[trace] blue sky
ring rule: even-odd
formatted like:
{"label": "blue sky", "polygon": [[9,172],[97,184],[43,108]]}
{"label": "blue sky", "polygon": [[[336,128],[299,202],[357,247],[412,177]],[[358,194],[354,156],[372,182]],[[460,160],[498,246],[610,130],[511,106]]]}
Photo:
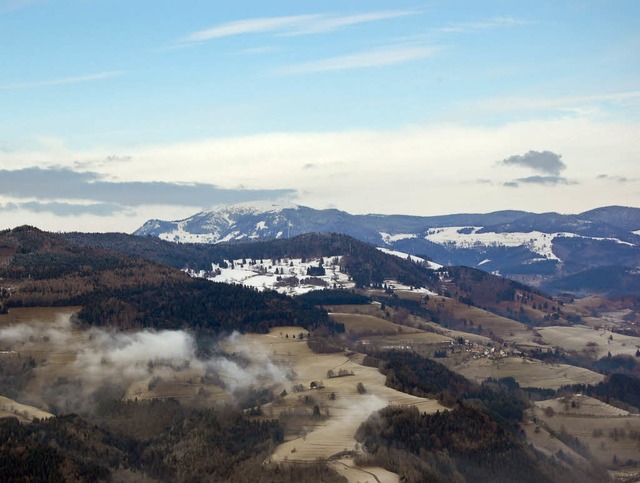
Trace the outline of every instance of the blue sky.
{"label": "blue sky", "polygon": [[[356,213],[438,214],[515,208],[533,211],[577,212],[608,204],[640,206],[640,28],[640,3],[633,1],[564,1],[410,2],[406,1],[248,2],[45,0],[0,0],[0,213],[6,226],[28,223],[51,229],[133,230],[148,218],[179,218],[218,204],[263,198],[288,200],[318,208],[335,207]],[[133,189],[138,196],[122,196]]]}

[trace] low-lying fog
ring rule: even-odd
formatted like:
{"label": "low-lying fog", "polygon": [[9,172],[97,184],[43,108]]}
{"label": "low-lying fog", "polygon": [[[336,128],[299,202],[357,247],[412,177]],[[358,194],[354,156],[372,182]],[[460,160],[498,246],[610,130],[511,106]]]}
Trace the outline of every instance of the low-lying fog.
{"label": "low-lying fog", "polygon": [[289,389],[288,370],[272,361],[263,347],[249,342],[237,333],[211,343],[205,352],[212,355],[200,358],[194,334],[182,330],[177,330],[121,332],[96,328],[82,329],[74,325],[70,316],[58,314],[53,322],[35,321],[0,328],[0,350],[17,352],[22,357],[33,357],[36,364],[34,370],[49,373],[38,398],[27,392],[35,390],[32,386],[26,385],[23,399],[32,400],[41,399],[58,411],[91,411],[97,402],[106,398],[121,398],[133,383],[157,379],[170,380],[179,378],[187,371],[198,381],[214,383],[234,396],[250,389],[283,386]]}

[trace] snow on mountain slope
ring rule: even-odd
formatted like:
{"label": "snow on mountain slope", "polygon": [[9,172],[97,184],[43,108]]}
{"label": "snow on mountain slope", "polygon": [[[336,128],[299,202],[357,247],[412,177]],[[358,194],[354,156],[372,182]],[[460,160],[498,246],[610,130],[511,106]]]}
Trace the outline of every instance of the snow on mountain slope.
{"label": "snow on mountain slope", "polygon": [[459,248],[470,248],[482,246],[504,246],[509,247],[524,246],[533,252],[545,259],[554,260],[559,260],[552,250],[553,244],[553,240],[557,234],[550,234],[538,232],[522,233],[477,233],[477,231],[483,227],[447,227],[428,230],[425,239],[436,243],[445,245],[449,244]]}
{"label": "snow on mountain slope", "polygon": [[324,288],[332,288],[353,289],[355,285],[348,275],[340,270],[341,256],[322,257],[322,266],[324,270],[324,275],[309,275],[309,269],[320,269],[320,259],[305,260],[298,258],[266,259],[255,260],[250,258],[226,260],[224,264],[212,264],[212,270],[207,272],[190,270],[186,272],[195,277],[204,278],[216,282],[238,284],[255,288],[260,291],[267,290],[273,290],[290,295],[297,295]]}
{"label": "snow on mountain slope", "polygon": [[267,202],[259,203],[252,202],[214,208],[179,221],[149,220],[134,235],[155,236],[167,241],[183,243],[215,243],[286,238],[313,232],[334,232],[348,235],[362,241],[397,252],[425,256],[444,265],[465,265],[501,273],[526,283],[537,283],[541,277],[547,278],[614,263],[634,267],[640,266],[640,208],[607,207],[576,215],[553,213],[538,214],[515,211],[507,211],[484,214],[465,214],[424,217],[400,215],[354,215],[335,209],[318,210],[298,205]]}
{"label": "snow on mountain slope", "polygon": [[553,251],[553,242],[556,237],[579,238],[601,241],[609,241],[619,244],[630,246],[634,246],[634,244],[614,238],[596,237],[587,237],[571,233],[562,232],[552,233],[545,233],[537,231],[525,232],[504,232],[500,233],[492,232],[477,232],[483,227],[447,227],[428,230],[425,239],[443,245],[452,245],[457,248],[492,247],[512,247],[523,246],[547,260],[561,261]]}
{"label": "snow on mountain slope", "polygon": [[[222,264],[213,263],[211,271],[203,271],[185,270],[191,277],[204,278],[214,282],[237,284],[257,289],[258,291],[273,290],[292,296],[299,295],[315,290],[320,290],[326,288],[352,290],[356,285],[349,275],[341,270],[341,264],[342,256],[324,256],[321,264],[319,258],[307,260],[299,258],[265,259],[254,259],[248,258],[231,260],[227,260]],[[392,279],[385,279],[388,288],[425,294],[434,294],[427,289],[410,287]],[[325,274],[310,275],[309,271],[318,270],[322,265]],[[407,254],[392,253],[406,258]],[[418,261],[423,260],[416,257],[411,257]]]}
{"label": "snow on mountain slope", "polygon": [[204,211],[183,220],[173,221],[149,220],[133,234],[143,236],[156,236],[167,241],[182,243],[218,243],[251,239],[268,238],[279,238],[288,233],[291,224],[290,217],[283,214],[283,212],[296,212],[300,207],[294,204],[288,203],[258,202],[247,202],[224,206],[220,206],[210,210]]}
{"label": "snow on mountain slope", "polygon": [[382,247],[377,247],[377,249],[384,253],[395,256],[400,258],[407,259],[411,260],[412,262],[424,264],[428,269],[436,270],[443,267],[443,265],[438,264],[420,257],[406,253],[393,250]]}
{"label": "snow on mountain slope", "polygon": [[380,237],[381,235],[382,241],[386,244],[391,244],[401,240],[417,238],[419,236],[415,234],[397,234],[393,235],[384,232],[380,232]]}
{"label": "snow on mountain slope", "polygon": [[191,276],[207,279],[216,282],[239,284],[259,290],[273,290],[290,295],[297,295],[324,288],[337,288],[350,289],[356,286],[350,279],[348,275],[340,271],[340,257],[323,257],[322,261],[325,268],[325,275],[311,276],[307,274],[310,267],[320,268],[320,260],[304,261],[299,258],[286,258],[278,260],[267,259],[261,260],[245,259],[225,260],[225,264],[213,264],[210,272],[198,271],[200,272],[188,271]]}

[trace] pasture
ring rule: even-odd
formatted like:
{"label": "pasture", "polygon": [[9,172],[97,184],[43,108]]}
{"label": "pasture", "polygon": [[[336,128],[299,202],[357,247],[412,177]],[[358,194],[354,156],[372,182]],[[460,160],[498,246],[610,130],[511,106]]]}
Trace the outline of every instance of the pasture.
{"label": "pasture", "polygon": [[559,438],[568,440],[565,435],[576,438],[579,442],[598,463],[608,467],[626,464],[629,460],[638,462],[640,453],[640,415],[632,415],[625,411],[611,406],[601,401],[582,395],[575,395],[566,397],[536,402],[532,412],[533,418],[543,427]]}
{"label": "pasture", "polygon": [[489,377],[496,378],[513,377],[521,387],[534,387],[546,389],[559,389],[562,385],[579,384],[596,384],[605,379],[603,375],[590,370],[565,364],[550,364],[531,359],[519,357],[508,357],[496,359],[483,358],[470,360],[450,368],[461,374],[469,379],[479,383]]}

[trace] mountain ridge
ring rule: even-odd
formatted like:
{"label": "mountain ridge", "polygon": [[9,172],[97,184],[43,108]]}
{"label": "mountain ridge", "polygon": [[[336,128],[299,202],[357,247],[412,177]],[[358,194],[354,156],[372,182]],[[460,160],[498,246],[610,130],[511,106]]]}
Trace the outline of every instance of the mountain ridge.
{"label": "mountain ridge", "polygon": [[427,258],[444,265],[464,265],[503,275],[528,284],[541,287],[554,280],[597,267],[614,264],[631,268],[640,267],[640,207],[606,206],[575,214],[563,214],[555,212],[537,213],[514,210],[504,210],[487,213],[470,213],[430,216],[370,214],[356,215],[336,209],[318,210],[300,205],[259,204],[243,203],[200,212],[191,217],[175,221],[150,220],[133,233],[139,236],[154,236],[167,241],[201,243],[216,243],[286,238],[310,232],[332,232],[344,234],[373,245]]}

